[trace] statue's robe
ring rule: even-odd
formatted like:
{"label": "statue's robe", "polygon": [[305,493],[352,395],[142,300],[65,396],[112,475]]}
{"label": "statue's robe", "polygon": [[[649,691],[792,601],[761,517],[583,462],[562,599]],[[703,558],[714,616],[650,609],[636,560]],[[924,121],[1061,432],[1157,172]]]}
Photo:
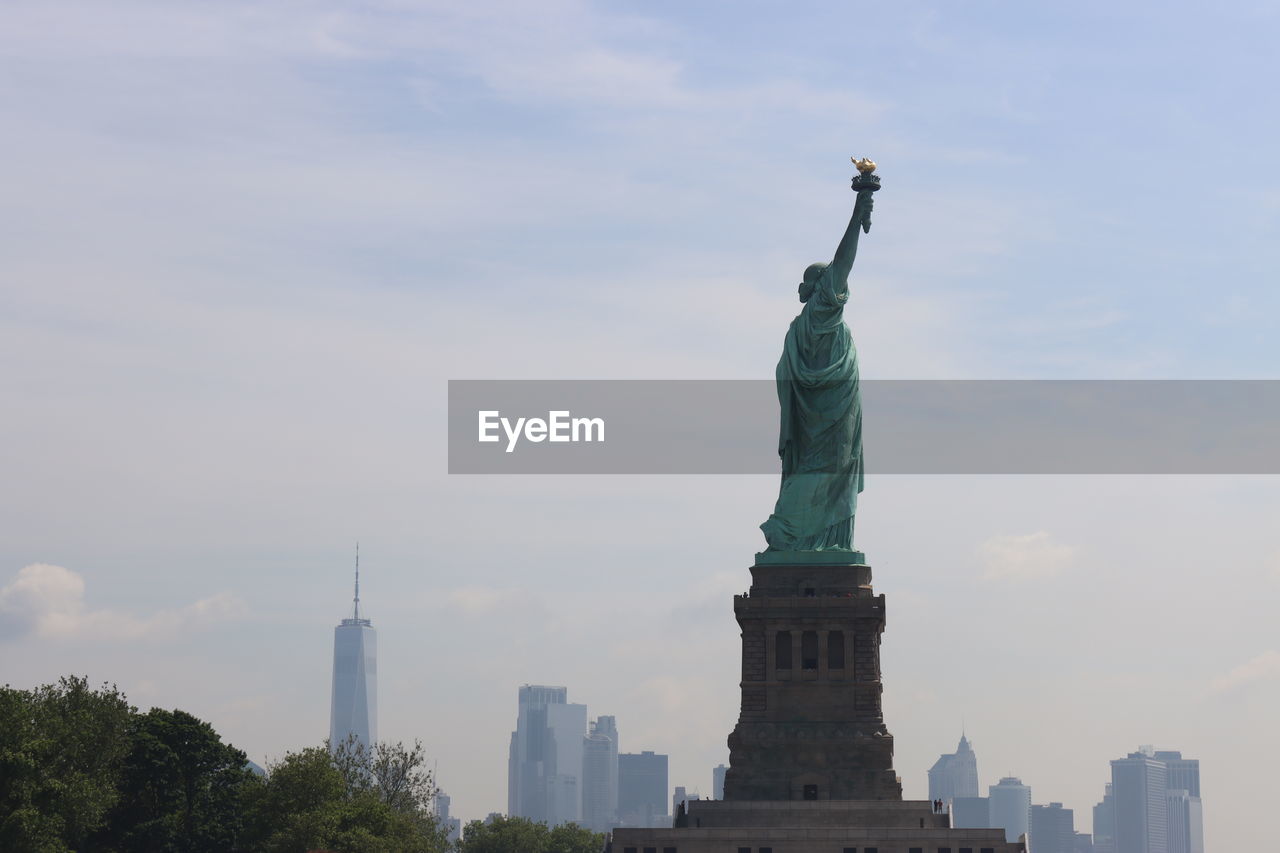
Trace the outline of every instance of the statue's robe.
{"label": "statue's robe", "polygon": [[842,312],[848,297],[847,268],[832,263],[823,270],[808,301],[790,326],[776,371],[777,389],[781,410],[779,449],[782,465],[782,482],[774,512],[761,526],[771,551],[805,551],[852,548],[853,527],[857,496],[863,490],[862,424],[856,351]]}

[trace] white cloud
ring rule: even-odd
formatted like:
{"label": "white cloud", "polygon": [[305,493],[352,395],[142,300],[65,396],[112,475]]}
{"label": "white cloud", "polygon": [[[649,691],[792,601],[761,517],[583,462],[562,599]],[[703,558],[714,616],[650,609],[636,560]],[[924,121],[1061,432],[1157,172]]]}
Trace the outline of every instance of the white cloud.
{"label": "white cloud", "polygon": [[11,638],[31,634],[48,639],[61,639],[128,640],[176,634],[180,630],[239,618],[245,611],[245,605],[236,597],[221,593],[195,602],[182,608],[161,610],[145,617],[107,609],[90,609],[85,602],[85,580],[79,573],[57,565],[36,563],[22,568],[14,581],[0,589],[0,637]]}
{"label": "white cloud", "polygon": [[1024,535],[1005,535],[991,537],[979,546],[979,556],[983,566],[983,580],[1012,580],[1019,581],[1051,577],[1058,574],[1074,557],[1076,548],[1054,541],[1046,531],[1040,531]]}
{"label": "white cloud", "polygon": [[447,598],[451,604],[466,613],[472,615],[486,614],[518,606],[529,600],[529,594],[524,590],[513,587],[503,588],[476,586],[468,586],[452,590]]}
{"label": "white cloud", "polygon": [[1212,691],[1219,692],[1229,690],[1250,683],[1271,678],[1280,677],[1280,651],[1268,650],[1233,668],[1225,675],[1214,679],[1211,683]]}

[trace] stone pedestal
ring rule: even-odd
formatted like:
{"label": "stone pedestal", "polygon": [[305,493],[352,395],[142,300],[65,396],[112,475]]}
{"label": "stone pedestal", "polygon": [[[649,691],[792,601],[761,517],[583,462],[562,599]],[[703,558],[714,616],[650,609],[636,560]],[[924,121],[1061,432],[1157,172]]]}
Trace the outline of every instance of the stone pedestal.
{"label": "stone pedestal", "polygon": [[871,571],[858,552],[819,552],[787,558],[809,557],[810,562],[767,562],[768,554],[759,555],[748,594],[735,597],[734,606],[743,641],[740,719],[729,737],[730,766],[725,776],[725,800],[902,800],[901,785],[892,767],[893,739],[885,726],[881,707],[880,638],[885,626],[885,598],[872,593]]}
{"label": "stone pedestal", "polygon": [[670,829],[616,829],[611,838],[609,853],[735,853],[744,849],[756,853],[920,853],[963,853],[1026,853],[1026,844],[1006,842],[1002,829],[952,829],[947,815],[934,813],[928,801],[709,801],[689,801],[689,812]]}
{"label": "stone pedestal", "polygon": [[927,801],[903,801],[901,784],[893,769],[893,739],[883,722],[879,642],[885,626],[885,597],[871,591],[871,570],[860,552],[813,552],[797,554],[759,554],[751,570],[753,582],[747,594],[734,598],[735,615],[742,631],[741,714],[729,738],[730,756],[722,801],[692,800],[670,829],[617,828],[607,848],[612,853],[983,853],[1026,853],[1025,842],[1006,842],[1002,829],[952,829],[949,815],[935,813]]}

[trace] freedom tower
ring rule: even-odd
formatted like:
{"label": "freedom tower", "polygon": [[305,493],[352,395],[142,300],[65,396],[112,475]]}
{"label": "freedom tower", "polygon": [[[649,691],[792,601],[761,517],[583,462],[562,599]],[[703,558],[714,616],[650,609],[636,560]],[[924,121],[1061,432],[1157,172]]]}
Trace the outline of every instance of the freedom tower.
{"label": "freedom tower", "polygon": [[356,545],[355,582],[352,617],[343,619],[334,630],[334,648],[331,705],[330,748],[334,749],[352,736],[366,748],[371,748],[377,741],[377,671],[376,632],[369,619],[361,618],[359,611],[359,549]]}

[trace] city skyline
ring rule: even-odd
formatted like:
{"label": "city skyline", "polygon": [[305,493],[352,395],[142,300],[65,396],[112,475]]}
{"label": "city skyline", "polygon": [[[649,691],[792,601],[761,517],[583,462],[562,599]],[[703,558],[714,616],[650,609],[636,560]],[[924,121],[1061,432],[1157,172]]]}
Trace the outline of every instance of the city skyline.
{"label": "city skyline", "polygon": [[[854,276],[849,318],[867,379],[1270,379],[1278,376],[1274,151],[1280,125],[1270,80],[1280,18],[1259,4],[1220,3],[1209,26],[1190,3],[1143,10],[1101,3],[755,7],[581,2],[471,4],[14,2],[5,11],[4,138],[0,309],[0,447],[0,671],[18,688],[76,674],[118,685],[138,707],[184,708],[261,764],[321,742],[330,725],[333,620],[344,613],[352,541],[362,540],[362,597],[378,629],[378,738],[423,744],[464,821],[504,809],[512,692],[519,683],[568,684],[576,701],[614,714],[626,743],[670,756],[670,780],[705,786],[739,710],[740,639],[728,598],[746,589],[761,522],[777,498],[777,476],[449,476],[445,448],[448,379],[770,379],[805,265],[827,257],[848,214],[851,156],[875,158],[885,185]],[[964,726],[978,747],[984,785],[1012,774],[1088,828],[1111,762],[1144,742],[1173,746],[1202,761],[1208,848],[1256,849],[1270,781],[1255,755],[1279,750],[1280,652],[1273,621],[1280,584],[1279,490],[1274,476],[868,476],[855,533],[891,606],[883,648],[884,708],[906,797],[925,799],[928,769]],[[876,411],[866,410],[868,460],[876,460]]]}
{"label": "city skyline", "polygon": [[[1002,827],[1011,841],[1025,834],[1047,853],[1073,853],[1079,850],[1114,853],[1205,853],[1199,759],[1184,759],[1181,752],[1144,747],[1124,759],[1111,761],[1112,781],[1106,782],[1104,802],[1080,809],[1094,816],[1090,832],[1075,821],[1076,809],[1061,802],[1035,803],[1031,787],[1010,775],[989,786],[987,796],[976,796],[978,783],[973,750],[967,735],[963,733],[955,753],[943,754],[929,771],[930,784],[959,789],[950,797],[937,794],[952,815],[952,826],[968,828]],[[616,716],[603,715],[589,723],[584,741],[581,779],[588,780],[592,743],[608,745],[598,753],[614,767],[612,789],[601,787],[599,778],[582,786],[580,824],[604,833],[616,826],[665,826],[681,802],[698,799],[697,787],[673,786],[667,772],[668,756],[649,751],[619,754]],[[1121,811],[1118,842],[1114,811],[1106,812],[1104,836],[1097,837],[1100,809],[1112,809],[1112,785],[1121,778],[1115,768],[1142,765],[1141,796],[1148,805],[1140,817],[1129,818]],[[563,705],[568,712],[558,717],[574,721],[564,731],[574,732],[577,719],[587,720],[587,707],[567,705],[568,687],[523,684],[520,694],[523,721],[525,706]],[[554,824],[571,820],[566,814],[539,816],[526,809],[508,813]],[[589,798],[612,804],[612,811],[597,804],[596,814],[613,814],[612,820],[590,820]],[[723,764],[712,769],[713,798],[720,799],[724,768]],[[671,797],[672,810],[666,814],[656,811],[663,790]],[[1133,798],[1121,781],[1122,805]],[[517,731],[513,736],[511,769],[515,767]],[[1155,784],[1148,780],[1152,767],[1158,767]],[[629,778],[618,782],[618,764]],[[1154,830],[1147,824],[1155,814],[1159,824]],[[450,799],[445,797],[444,813],[447,817]],[[1153,839],[1138,844],[1138,837]],[[636,809],[637,801],[649,804]]]}
{"label": "city skyline", "polygon": [[[568,687],[524,684],[519,688],[520,706],[516,731],[511,733],[511,755],[508,766],[508,814],[556,824],[572,821],[602,833],[617,825],[663,824],[670,814],[619,809],[617,716],[603,715],[588,722],[587,705],[567,703]],[[1096,833],[1098,809],[1109,809],[1118,766],[1123,769],[1126,786],[1139,785],[1142,793],[1124,796],[1146,798],[1145,810],[1136,811],[1132,803],[1125,803],[1134,816],[1120,815],[1121,828],[1116,829],[1114,813],[1108,811],[1108,835],[1095,849],[1100,853],[1204,853],[1199,759],[1183,759],[1181,752],[1144,747],[1124,759],[1112,760],[1112,781],[1106,783],[1106,798],[1092,808]],[[955,827],[1002,826],[1011,841],[1036,825],[1038,811],[1054,832],[1053,850],[1065,842],[1056,837],[1074,826],[1071,809],[1060,803],[1034,804],[1030,788],[1011,775],[990,786],[987,797],[978,797],[977,758],[966,733],[962,733],[955,752],[942,754],[928,770],[929,799],[940,798],[947,807],[954,797],[963,800],[953,819]],[[357,544],[351,617],[343,618],[334,631],[330,744],[336,744],[352,733],[366,746],[377,742],[377,691],[376,636],[370,619],[360,617],[359,548]],[[538,782],[550,784],[531,807],[524,805],[517,756],[523,748],[520,727],[529,725],[529,709],[549,731],[572,735],[561,742],[572,744],[580,727],[584,733],[580,748],[556,749],[554,734],[549,741],[552,752],[578,767],[568,780],[553,772]],[[636,767],[660,758],[668,793],[680,800],[685,788],[670,786],[665,767],[669,756],[647,752],[621,755]],[[450,813],[452,798],[441,792],[434,811],[457,835],[462,821]],[[646,767],[630,784],[652,787],[657,777]],[[592,745],[600,746],[596,779],[590,779]],[[712,787],[723,784],[724,763],[713,768]],[[965,819],[979,803],[984,820]],[[601,767],[606,778],[612,768],[612,787],[601,785]],[[1172,825],[1174,808],[1181,823],[1176,836]],[[656,786],[648,799],[658,802]],[[687,798],[697,799],[695,785]],[[595,821],[589,799],[595,801]],[[1012,816],[1025,811],[1025,820]]]}
{"label": "city skyline", "polygon": [[507,814],[554,826],[573,822],[597,832],[607,832],[620,825],[661,825],[670,818],[664,803],[670,791],[667,767],[668,757],[646,750],[639,753],[620,753],[621,740],[616,716],[602,714],[588,724],[588,706],[568,702],[567,686],[525,684],[518,687],[517,728],[511,732],[507,773]]}

